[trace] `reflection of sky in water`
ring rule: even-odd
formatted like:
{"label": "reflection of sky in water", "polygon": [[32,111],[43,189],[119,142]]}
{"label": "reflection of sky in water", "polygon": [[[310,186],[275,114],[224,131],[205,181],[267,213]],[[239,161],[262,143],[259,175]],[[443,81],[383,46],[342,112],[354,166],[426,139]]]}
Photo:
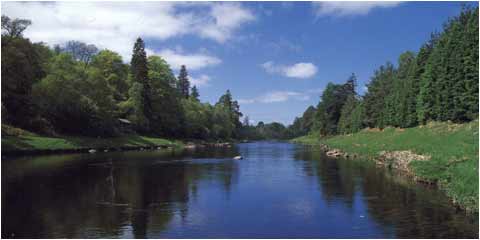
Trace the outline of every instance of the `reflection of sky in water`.
{"label": "reflection of sky in water", "polygon": [[[14,231],[18,236],[65,237],[86,237],[129,238],[138,237],[161,238],[332,238],[362,238],[476,236],[472,229],[478,228],[478,221],[473,223],[444,204],[446,200],[443,195],[436,191],[417,186],[396,183],[393,178],[386,176],[381,170],[347,161],[326,159],[319,151],[286,143],[261,143],[241,144],[231,149],[202,150],[190,153],[134,152],[87,155],[70,155],[20,159],[2,164],[2,178],[9,188],[2,188],[2,204],[8,204],[9,208],[2,207],[2,218],[7,215],[9,221],[2,221],[2,231]],[[113,200],[128,206],[109,206],[108,202]],[[243,155],[244,160],[232,160],[232,156]]]}

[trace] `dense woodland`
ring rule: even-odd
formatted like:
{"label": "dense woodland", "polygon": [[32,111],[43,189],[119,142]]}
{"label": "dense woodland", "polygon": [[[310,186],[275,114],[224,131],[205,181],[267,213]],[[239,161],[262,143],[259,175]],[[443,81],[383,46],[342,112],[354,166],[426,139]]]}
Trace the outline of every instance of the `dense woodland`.
{"label": "dense woodland", "polygon": [[128,134],[140,134],[176,138],[212,139],[285,139],[310,134],[322,136],[357,132],[362,128],[411,127],[431,121],[442,121],[465,122],[478,118],[478,10],[466,7],[461,14],[445,23],[442,32],[432,34],[430,40],[424,44],[417,53],[408,51],[400,55],[396,66],[388,62],[375,71],[368,86],[368,91],[361,97],[357,92],[356,76],[352,74],[344,84],[328,83],[316,108],[311,106],[288,127],[277,123],[251,125],[246,115],[241,123],[242,114],[238,102],[234,100],[229,90],[213,105],[200,102],[198,88],[190,85],[187,66],[182,66],[178,78],[174,75],[166,61],[159,56],[147,56],[143,40],[139,37],[134,45],[130,64],[125,63],[119,54],[107,49],[99,50],[95,45],[72,41],[51,48],[42,43],[33,43],[21,34],[32,23],[28,20],[2,17],[2,122],[46,135],[58,134],[107,137]]}
{"label": "dense woodland", "polygon": [[219,99],[215,105],[200,102],[198,88],[190,85],[186,66],[182,66],[178,77],[175,77],[167,62],[159,56],[146,56],[144,41],[139,37],[134,45],[130,64],[126,64],[118,53],[106,49],[100,50],[94,45],[71,40],[62,46],[56,46],[52,49],[42,43],[34,43],[22,36],[22,32],[32,23],[28,20],[20,19],[12,19],[2,15],[2,122],[43,134],[50,135],[64,134],[86,136],[112,136],[135,133],[165,137],[207,139],[222,139],[239,138],[241,128],[239,106],[228,90]]}
{"label": "dense woodland", "polygon": [[329,83],[323,93],[320,101],[316,108],[310,107],[306,110],[302,117],[296,119],[290,129],[297,129],[290,134],[294,136],[300,136],[308,133],[321,136],[353,133],[367,127],[374,128],[383,128],[388,126],[406,128],[424,124],[429,121],[438,121],[467,122],[478,118],[479,59],[479,35],[478,8],[473,9],[465,7],[459,15],[445,23],[442,32],[431,34],[431,39],[423,45],[417,53],[406,51],[399,56],[397,67],[388,62],[375,71],[368,86],[368,90],[363,97],[356,92],[356,78],[353,73],[344,84]]}

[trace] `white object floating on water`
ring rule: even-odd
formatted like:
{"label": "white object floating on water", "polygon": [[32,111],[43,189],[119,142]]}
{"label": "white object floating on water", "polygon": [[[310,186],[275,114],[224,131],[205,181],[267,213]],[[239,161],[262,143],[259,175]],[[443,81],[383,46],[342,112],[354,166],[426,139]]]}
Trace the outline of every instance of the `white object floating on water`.
{"label": "white object floating on water", "polygon": [[241,156],[236,156],[232,159],[236,160],[240,160],[244,158]]}
{"label": "white object floating on water", "polygon": [[92,153],[96,153],[96,150],[95,149],[91,149],[87,152]]}

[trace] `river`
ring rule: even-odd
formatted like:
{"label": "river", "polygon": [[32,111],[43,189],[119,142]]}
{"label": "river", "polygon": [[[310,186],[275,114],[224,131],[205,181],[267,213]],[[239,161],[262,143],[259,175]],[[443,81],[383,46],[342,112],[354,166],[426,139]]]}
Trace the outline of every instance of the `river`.
{"label": "river", "polygon": [[[431,187],[416,184],[368,162],[327,158],[318,148],[282,142],[255,142],[238,144],[231,148],[209,148],[186,151],[173,150],[54,155],[2,158],[2,238],[478,238],[478,216],[469,216],[451,206],[443,193]],[[242,155],[244,160],[232,160],[235,155]]]}

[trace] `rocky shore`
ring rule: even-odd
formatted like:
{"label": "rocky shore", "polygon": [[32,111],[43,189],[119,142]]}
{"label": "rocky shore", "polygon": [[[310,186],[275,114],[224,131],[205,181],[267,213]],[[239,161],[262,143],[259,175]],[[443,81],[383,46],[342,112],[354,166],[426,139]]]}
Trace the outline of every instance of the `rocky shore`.
{"label": "rocky shore", "polygon": [[[429,184],[435,184],[434,182],[428,181],[415,175],[413,171],[410,166],[411,161],[427,161],[431,159],[431,156],[426,155],[422,155],[416,154],[411,151],[380,151],[377,156],[372,158],[378,166],[382,166],[399,171],[403,173],[413,177],[416,181]],[[337,158],[355,159],[360,156],[356,154],[352,154],[348,153],[336,148],[331,148],[324,144],[320,144],[320,147],[325,153],[328,157]]]}

